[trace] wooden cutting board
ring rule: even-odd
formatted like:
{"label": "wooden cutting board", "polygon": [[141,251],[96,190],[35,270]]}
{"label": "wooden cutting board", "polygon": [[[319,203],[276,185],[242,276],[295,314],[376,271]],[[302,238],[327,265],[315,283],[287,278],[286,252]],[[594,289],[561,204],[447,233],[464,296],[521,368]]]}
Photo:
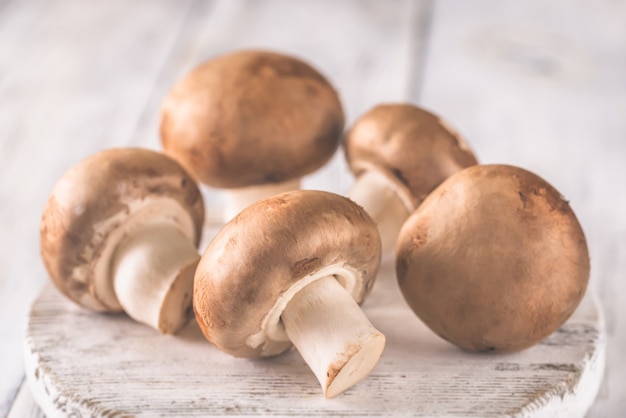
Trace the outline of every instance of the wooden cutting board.
{"label": "wooden cutting board", "polygon": [[274,358],[255,360],[238,359],[220,352],[204,339],[194,321],[177,336],[164,336],[121,315],[102,315],[83,310],[65,299],[52,285],[47,285],[34,302],[28,319],[25,358],[27,378],[35,398],[48,417],[209,416],[235,415],[292,416],[417,416],[432,417],[455,416],[545,416],[582,417],[593,402],[602,378],[605,355],[605,331],[600,308],[592,293],[587,294],[579,308],[566,324],[543,342],[521,353],[499,355],[466,353],[438,338],[417,319],[404,302],[394,279],[392,266],[384,265],[371,295],[363,306],[373,324],[387,336],[387,346],[379,363],[367,378],[334,399],[325,399],[315,378],[295,350]]}

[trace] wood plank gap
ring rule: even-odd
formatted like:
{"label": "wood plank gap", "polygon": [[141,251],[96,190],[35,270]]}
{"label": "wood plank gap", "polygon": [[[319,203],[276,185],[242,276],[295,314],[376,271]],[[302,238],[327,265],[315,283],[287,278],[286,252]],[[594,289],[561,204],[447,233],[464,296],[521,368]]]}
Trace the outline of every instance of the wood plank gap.
{"label": "wood plank gap", "polygon": [[0,0],[0,22],[2,22],[7,15],[6,12],[7,9],[12,6],[15,2],[14,0]]}
{"label": "wood plank gap", "polygon": [[410,64],[408,86],[408,97],[410,101],[419,103],[422,94],[425,77],[425,70],[427,63],[431,33],[435,4],[435,0],[426,0],[421,7],[415,7],[413,11],[411,31],[410,35],[411,39],[410,43],[411,51],[413,58]]}
{"label": "wood plank gap", "polygon": [[[159,130],[152,124],[159,119],[154,113],[159,111],[160,104],[164,97],[164,88],[169,89],[173,75],[171,74],[173,67],[179,68],[180,60],[174,58],[180,52],[182,40],[187,39],[194,36],[194,33],[201,32],[202,24],[197,23],[204,23],[207,16],[210,16],[216,2],[203,0],[195,0],[190,3],[178,31],[174,38],[169,50],[165,55],[156,76],[154,80],[153,86],[146,100],[140,115],[127,143],[130,145],[155,145],[159,143],[159,138],[150,138],[150,134],[155,129]],[[202,36],[197,36],[198,42]]]}
{"label": "wood plank gap", "polygon": [[[20,392],[25,386],[26,379],[24,375],[20,384],[15,388],[13,392],[8,395],[3,401],[6,402],[2,405],[0,405],[0,412],[5,412],[5,418],[10,418],[16,403],[16,399],[17,399]],[[15,415],[16,417],[19,415]]]}
{"label": "wood plank gap", "polygon": [[15,396],[11,403],[11,405],[5,418],[45,418],[45,414],[41,410],[35,402],[25,377],[16,392]]}

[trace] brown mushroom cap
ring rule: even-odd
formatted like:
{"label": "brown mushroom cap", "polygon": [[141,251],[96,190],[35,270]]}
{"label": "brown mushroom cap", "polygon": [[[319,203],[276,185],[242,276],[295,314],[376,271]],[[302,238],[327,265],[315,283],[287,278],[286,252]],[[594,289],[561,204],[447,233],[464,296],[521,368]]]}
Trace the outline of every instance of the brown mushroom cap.
{"label": "brown mushroom cap", "polygon": [[411,308],[432,330],[443,338],[465,349],[475,351],[515,351],[529,347],[551,334],[569,318],[583,297],[589,278],[589,255],[583,230],[568,203],[555,188],[536,175],[520,168],[503,165],[472,166],[449,178],[428,196],[402,227],[397,246],[397,276],[403,294]]}
{"label": "brown mushroom cap", "polygon": [[176,159],[204,184],[220,188],[236,188],[271,183],[279,183],[298,178],[317,170],[329,160],[337,149],[344,126],[344,115],[338,94],[321,74],[309,65],[293,57],[270,52],[256,51],[241,51],[215,58],[194,69],[175,85],[163,103],[161,126],[161,140],[166,153]]}
{"label": "brown mushroom cap", "polygon": [[197,320],[206,338],[223,351],[239,357],[257,357],[279,354],[292,346],[287,339],[273,339],[270,327],[281,327],[280,314],[295,291],[316,279],[332,275],[350,292],[355,301],[360,304],[371,288],[380,264],[380,240],[375,224],[360,207],[348,199],[328,192],[300,190],[281,194],[258,202],[248,207],[225,226],[208,246],[196,270],[193,304]]}
{"label": "brown mushroom cap", "polygon": [[437,116],[412,104],[380,104],[359,118],[346,134],[344,144],[347,161],[351,170],[357,177],[367,170],[377,170],[386,176],[396,187],[407,209],[412,210],[417,207],[427,194],[449,176],[466,167],[477,164],[475,156],[461,137]]}
{"label": "brown mushroom cap", "polygon": [[52,280],[59,290],[76,303],[90,309],[101,311],[119,311],[120,307],[111,289],[104,289],[95,283],[108,282],[98,275],[109,274],[110,260],[105,259],[113,256],[116,244],[124,235],[126,226],[132,219],[151,217],[159,221],[173,223],[197,245],[200,238],[204,214],[203,202],[197,185],[179,164],[163,154],[148,150],[133,148],[117,148],[99,152],[78,163],[65,173],[55,186],[47,202],[41,222],[40,235],[41,254],[46,268]]}

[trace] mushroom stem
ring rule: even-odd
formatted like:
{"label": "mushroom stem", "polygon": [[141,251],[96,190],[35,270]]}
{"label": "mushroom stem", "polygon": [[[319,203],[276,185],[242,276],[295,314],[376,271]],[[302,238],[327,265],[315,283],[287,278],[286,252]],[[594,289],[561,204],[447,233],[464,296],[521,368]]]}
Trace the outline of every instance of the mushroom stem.
{"label": "mushroom stem", "polygon": [[224,209],[224,221],[228,221],[235,217],[240,212],[248,206],[255,202],[272,196],[280,193],[300,189],[300,178],[279,183],[272,183],[232,189],[224,190],[224,198],[225,202]]}
{"label": "mushroom stem", "polygon": [[166,223],[156,225],[152,224],[133,230],[117,249],[113,261],[113,285],[120,304],[125,312],[133,319],[151,326],[164,334],[176,333],[189,319],[192,312],[191,308],[194,273],[200,257],[192,242],[179,231],[175,225]]}
{"label": "mushroom stem", "polygon": [[397,192],[392,186],[389,180],[382,174],[374,170],[370,170],[365,172],[357,178],[353,186],[349,192],[348,197],[361,206],[377,224],[381,239],[382,249],[383,256],[391,256],[395,250],[395,246],[398,235],[402,226],[410,214],[409,210]]}
{"label": "mushroom stem", "polygon": [[281,316],[287,335],[318,379],[327,398],[332,398],[363,379],[377,364],[385,345],[385,336],[374,328],[353,298],[333,276],[327,276],[308,284],[289,301]]}

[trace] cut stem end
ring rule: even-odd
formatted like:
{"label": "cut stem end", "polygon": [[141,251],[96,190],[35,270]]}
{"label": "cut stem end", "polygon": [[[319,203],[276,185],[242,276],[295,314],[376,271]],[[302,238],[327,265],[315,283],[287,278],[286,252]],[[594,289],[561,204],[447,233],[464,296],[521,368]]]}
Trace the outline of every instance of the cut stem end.
{"label": "cut stem end", "polygon": [[298,292],[287,305],[281,316],[287,335],[316,376],[326,397],[334,397],[352,386],[367,376],[377,363],[385,346],[385,337],[369,321],[359,306],[350,295],[333,276],[327,276],[311,283]]}

